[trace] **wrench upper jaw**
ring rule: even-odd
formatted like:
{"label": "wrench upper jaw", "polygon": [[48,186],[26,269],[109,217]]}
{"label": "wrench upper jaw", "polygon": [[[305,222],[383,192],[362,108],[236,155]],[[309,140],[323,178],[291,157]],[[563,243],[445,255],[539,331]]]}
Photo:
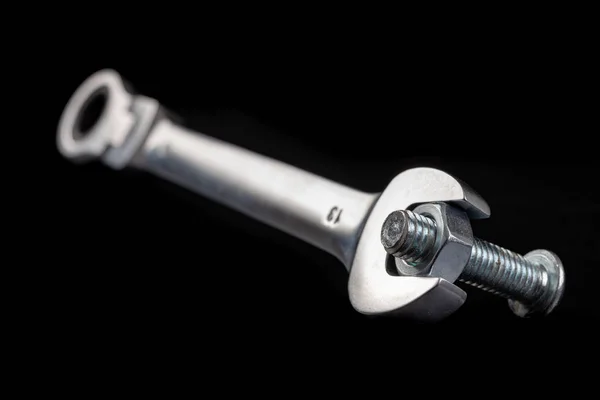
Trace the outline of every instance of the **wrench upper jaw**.
{"label": "wrench upper jaw", "polygon": [[386,217],[395,210],[406,209],[418,204],[433,202],[447,202],[464,209],[471,218],[484,218],[490,215],[489,205],[479,195],[464,183],[442,171],[429,168],[414,168],[406,171],[395,177],[381,195],[368,217],[360,237],[350,272],[349,285],[349,297],[354,308],[363,314],[374,315],[407,316],[413,319],[428,321],[436,321],[444,318],[456,311],[465,301],[466,293],[456,286],[444,279],[436,277],[396,276],[387,272],[388,255],[381,244],[380,235],[382,225]]}
{"label": "wrench upper jaw", "polygon": [[[121,168],[128,164],[149,132],[151,127],[159,114],[159,104],[154,100],[146,97],[134,95],[126,89],[127,85],[118,73],[108,68],[97,72],[86,79],[73,94],[64,109],[58,125],[57,140],[57,146],[62,155],[75,162],[83,162],[100,159],[113,168]],[[87,128],[83,127],[85,118],[90,118],[94,102],[101,108]]]}

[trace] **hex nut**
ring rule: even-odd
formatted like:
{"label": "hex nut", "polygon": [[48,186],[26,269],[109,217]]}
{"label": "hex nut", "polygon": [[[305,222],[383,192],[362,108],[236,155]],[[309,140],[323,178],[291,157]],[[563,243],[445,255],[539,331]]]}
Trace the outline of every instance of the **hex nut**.
{"label": "hex nut", "polygon": [[469,218],[466,212],[444,203],[426,203],[416,207],[413,212],[429,217],[436,222],[437,230],[434,250],[428,258],[418,265],[410,265],[401,259],[397,258],[395,260],[398,271],[401,275],[413,275],[437,277],[442,278],[452,283],[458,279],[470,259],[474,238]]}

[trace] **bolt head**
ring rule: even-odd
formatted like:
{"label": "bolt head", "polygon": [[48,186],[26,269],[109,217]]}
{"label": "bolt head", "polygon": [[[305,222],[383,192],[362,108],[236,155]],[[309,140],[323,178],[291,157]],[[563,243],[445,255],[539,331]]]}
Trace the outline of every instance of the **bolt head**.
{"label": "bolt head", "polygon": [[565,278],[565,274],[562,262],[556,254],[547,250],[534,250],[523,256],[528,260],[543,267],[547,271],[548,277],[545,294],[534,304],[528,305],[512,299],[508,301],[510,309],[519,317],[530,317],[538,315],[542,316],[547,315],[554,310],[561,300],[564,294]]}

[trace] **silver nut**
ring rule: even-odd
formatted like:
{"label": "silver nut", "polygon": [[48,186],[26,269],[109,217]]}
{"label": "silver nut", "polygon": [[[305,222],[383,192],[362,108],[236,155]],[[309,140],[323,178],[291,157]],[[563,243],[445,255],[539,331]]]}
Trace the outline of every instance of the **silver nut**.
{"label": "silver nut", "polygon": [[434,249],[429,256],[419,264],[410,264],[399,258],[395,259],[397,269],[401,275],[413,275],[437,277],[442,278],[450,282],[456,281],[464,269],[470,259],[474,238],[469,218],[466,212],[443,203],[429,203],[420,205],[412,211],[416,213],[433,219],[437,227],[437,234]]}

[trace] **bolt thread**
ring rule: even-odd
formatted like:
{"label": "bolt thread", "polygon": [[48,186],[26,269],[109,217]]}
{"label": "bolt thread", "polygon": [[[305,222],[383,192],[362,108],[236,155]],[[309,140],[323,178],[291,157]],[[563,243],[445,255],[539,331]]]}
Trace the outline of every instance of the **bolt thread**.
{"label": "bolt thread", "polygon": [[403,210],[392,213],[386,220],[382,234],[389,239],[384,242],[384,246],[388,252],[396,257],[401,258],[408,263],[415,264],[424,261],[427,257],[435,248],[436,230],[435,222],[431,219],[407,210]]}
{"label": "bolt thread", "polygon": [[475,238],[469,261],[458,280],[491,293],[508,298],[527,302],[532,305],[541,298],[548,281],[548,276],[545,269],[527,260],[523,256],[486,241]]}
{"label": "bolt thread", "polygon": [[[548,274],[544,268],[531,262],[518,254],[491,243],[475,238],[469,261],[460,276],[459,281],[503,297],[520,301],[535,305],[543,296],[548,280]],[[401,210],[391,213],[383,224],[382,233],[382,242],[387,252],[407,262],[416,263],[423,261],[435,250],[437,230],[435,221],[429,218],[407,210]]]}

